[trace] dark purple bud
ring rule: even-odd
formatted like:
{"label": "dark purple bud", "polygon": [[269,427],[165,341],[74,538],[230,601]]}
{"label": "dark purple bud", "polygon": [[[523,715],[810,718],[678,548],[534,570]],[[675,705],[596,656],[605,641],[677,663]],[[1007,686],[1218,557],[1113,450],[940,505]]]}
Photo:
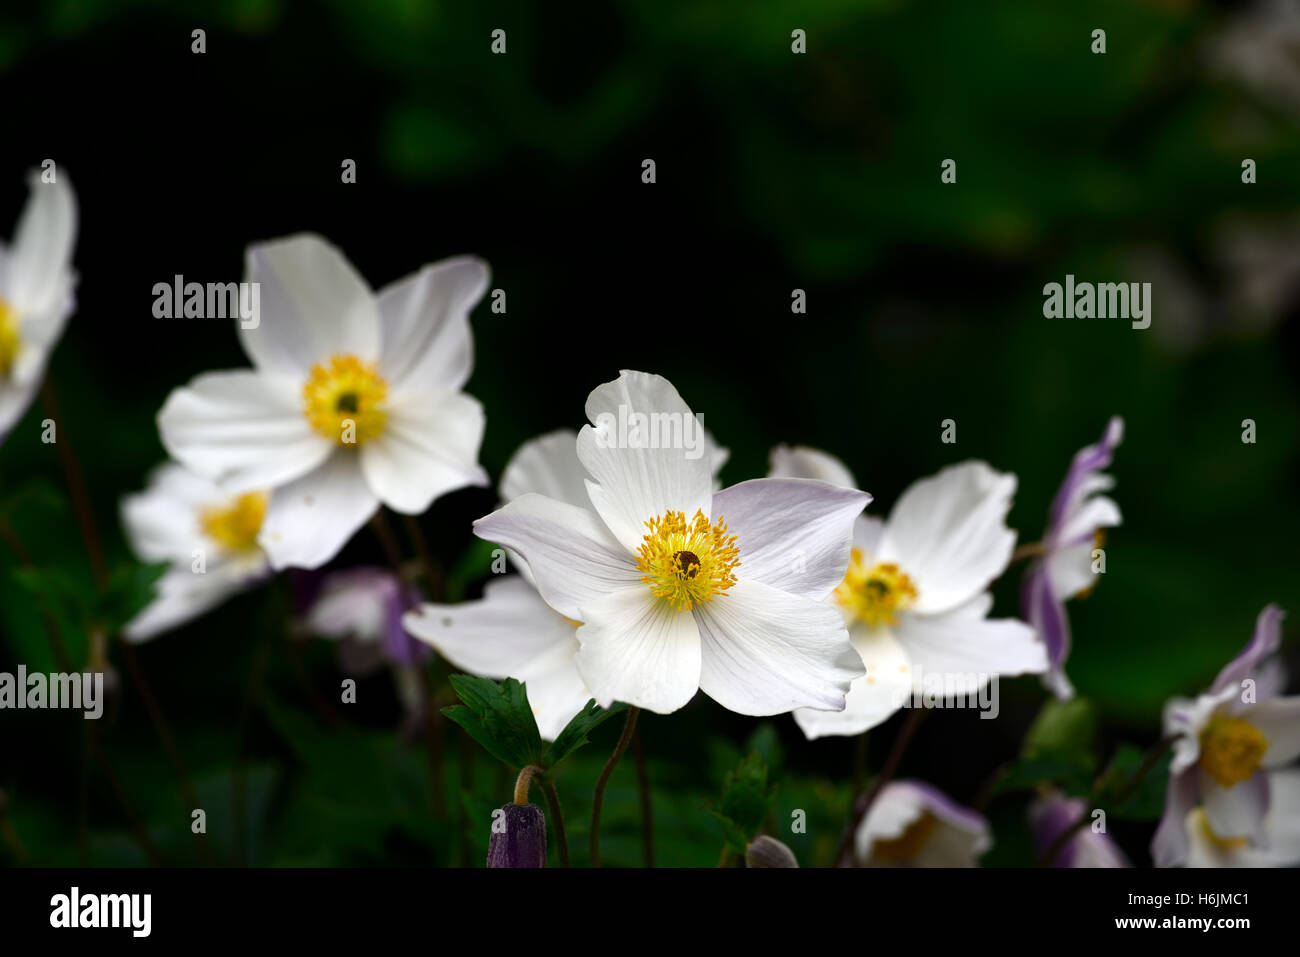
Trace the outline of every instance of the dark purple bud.
{"label": "dark purple bud", "polygon": [[762,835],[755,838],[746,848],[745,858],[746,868],[798,868],[799,866],[793,853],[787,845],[769,836]]}
{"label": "dark purple bud", "polygon": [[546,865],[546,822],[542,809],[534,804],[518,804],[510,803],[493,812],[492,825],[487,861],[487,868],[540,868]]}

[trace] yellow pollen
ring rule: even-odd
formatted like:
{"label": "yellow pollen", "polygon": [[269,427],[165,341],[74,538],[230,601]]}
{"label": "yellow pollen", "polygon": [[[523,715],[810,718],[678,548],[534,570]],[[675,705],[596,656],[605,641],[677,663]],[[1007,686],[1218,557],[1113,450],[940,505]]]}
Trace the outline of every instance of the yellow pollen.
{"label": "yellow pollen", "polygon": [[199,518],[200,527],[203,533],[229,551],[241,552],[257,548],[257,538],[265,516],[268,502],[268,494],[259,492],[242,494],[231,505],[210,507],[201,511]]}
{"label": "yellow pollen", "polygon": [[892,839],[875,842],[872,847],[873,856],[892,863],[904,863],[913,860],[930,840],[939,824],[938,817],[927,811],[907,826],[901,835]]}
{"label": "yellow pollen", "polygon": [[1268,742],[1262,733],[1246,720],[1234,717],[1215,716],[1201,734],[1200,742],[1201,748],[1200,765],[1221,787],[1230,788],[1254,775],[1268,747]]}
{"label": "yellow pollen", "polygon": [[1204,808],[1198,807],[1195,811],[1195,826],[1199,827],[1202,833],[1212,844],[1223,850],[1235,850],[1247,847],[1250,843],[1247,837],[1222,837],[1215,833],[1211,826]]}
{"label": "yellow pollen", "polygon": [[878,563],[868,569],[862,550],[854,547],[845,580],[835,589],[834,596],[839,604],[871,627],[898,624],[898,613],[912,606],[917,599],[918,593],[911,579],[893,563]]}
{"label": "yellow pollen", "polygon": [[7,377],[10,373],[20,347],[21,343],[17,310],[7,302],[0,298],[0,378]]}
{"label": "yellow pollen", "polygon": [[359,445],[382,432],[387,418],[383,405],[387,395],[387,383],[378,374],[374,366],[350,355],[334,355],[327,366],[315,364],[303,389],[304,412],[311,425],[322,435],[342,445]]}
{"label": "yellow pollen", "polygon": [[664,599],[676,610],[688,610],[697,604],[711,601],[714,595],[726,595],[728,589],[737,582],[732,572],[740,564],[736,536],[727,534],[727,527],[722,517],[712,524],[699,510],[688,523],[684,513],[671,510],[646,522],[647,532],[638,550],[637,569],[643,573],[642,581],[651,586],[653,594]]}

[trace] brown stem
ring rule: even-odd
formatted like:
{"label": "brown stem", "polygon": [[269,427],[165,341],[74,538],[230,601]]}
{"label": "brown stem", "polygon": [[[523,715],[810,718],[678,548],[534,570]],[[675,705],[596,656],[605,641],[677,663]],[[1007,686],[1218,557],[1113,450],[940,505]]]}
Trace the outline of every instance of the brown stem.
{"label": "brown stem", "polygon": [[[1172,735],[1161,739],[1149,748],[1137,770],[1133,774],[1115,794],[1114,802],[1121,805],[1133,794],[1140,783],[1178,738]],[[1051,863],[1075,834],[1091,822],[1093,809],[1089,807],[1050,844],[1039,860],[1039,867],[1050,867]],[[1089,797],[1089,803],[1095,803],[1100,796],[1100,789],[1105,777],[1104,775],[1095,782]]]}
{"label": "brown stem", "polygon": [[[444,746],[441,714],[432,701],[427,679],[422,670],[417,683],[424,728],[424,739],[434,816],[439,819],[445,819],[448,815],[443,768]],[[386,511],[381,507],[372,518],[370,524],[405,595],[410,585],[404,568],[398,541],[387,518]]]}
{"label": "brown stem", "polygon": [[897,772],[904,753],[926,713],[923,708],[914,708],[910,711],[884,767],[874,782],[870,791],[857,802],[853,815],[842,836],[834,858],[836,866],[846,866],[851,857],[854,837],[876,798]]}
{"label": "brown stem", "polygon": [[542,779],[541,786],[551,814],[552,824],[555,831],[558,854],[561,865],[566,868],[571,866],[570,855],[562,811],[559,800],[553,781],[546,779]]}
{"label": "brown stem", "polygon": [[633,746],[640,798],[642,822],[643,849],[644,867],[654,868],[654,849],[652,791],[645,760],[641,731],[639,727],[633,738]]}
{"label": "brown stem", "polygon": [[425,576],[430,600],[437,602],[444,600],[444,580],[440,566],[433,559],[421,526],[415,516],[407,514],[403,516],[405,527]]}
{"label": "brown stem", "polygon": [[635,729],[639,711],[638,707],[629,707],[626,722],[619,740],[613,752],[603,768],[596,784],[593,799],[591,827],[589,838],[589,848],[590,866],[597,869],[600,865],[599,856],[599,827],[605,788],[609,778],[628,746]]}
{"label": "brown stem", "polygon": [[1009,563],[1014,563],[1026,559],[1036,557],[1046,552],[1046,546],[1040,542],[1033,542],[1019,545],[1013,552]]}
{"label": "brown stem", "polygon": [[42,387],[42,403],[47,416],[61,426],[64,435],[54,443],[62,465],[71,500],[91,566],[93,579],[97,588],[101,590],[106,586],[108,579],[98,528],[82,471],[72,443],[68,439],[66,423],[59,423],[58,407],[51,379],[47,376]]}

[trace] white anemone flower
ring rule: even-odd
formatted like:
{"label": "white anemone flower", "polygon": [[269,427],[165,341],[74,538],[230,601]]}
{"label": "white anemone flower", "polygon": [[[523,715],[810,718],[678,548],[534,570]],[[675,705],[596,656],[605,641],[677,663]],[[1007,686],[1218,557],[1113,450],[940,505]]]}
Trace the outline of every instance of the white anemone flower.
{"label": "white anemone flower", "polygon": [[[799,709],[794,717],[808,738],[858,734],[885,721],[917,692],[929,695],[932,684],[957,694],[975,693],[995,676],[1043,672],[1049,667],[1044,647],[1032,628],[1017,619],[987,619],[993,600],[987,589],[1009,564],[1017,534],[1004,524],[1016,486],[1015,475],[997,472],[984,463],[972,461],[950,467],[909,487],[897,501],[887,521],[865,516],[857,518],[849,573],[831,595],[831,604],[842,613],[866,673],[854,682],[843,711]],[[819,477],[849,485],[856,484],[850,471],[827,453],[805,448],[777,448],[772,455],[772,476]]]}
{"label": "white anemone flower", "polygon": [[1286,681],[1276,656],[1281,644],[1282,609],[1272,604],[1262,609],[1247,647],[1221,670],[1210,689],[1195,699],[1173,698],[1164,707],[1164,731],[1173,741],[1165,810],[1150,847],[1156,867],[1176,867],[1188,860],[1189,848],[1186,820],[1199,806],[1204,824],[1218,840],[1234,845],[1263,848],[1266,842],[1272,777],[1268,772],[1290,764],[1300,757],[1300,696],[1283,697],[1279,693]]}
{"label": "white anemone flower", "polygon": [[18,223],[12,247],[0,246],[0,443],[26,411],[43,379],[48,360],[75,305],[74,294],[75,277],[70,264],[78,226],[77,203],[66,173],[59,173],[55,182],[42,182],[41,173],[33,170],[28,179],[31,192]]}
{"label": "white anemone flower", "polygon": [[992,834],[987,820],[975,811],[960,805],[934,787],[919,781],[902,780],[888,783],[876,797],[855,834],[856,864],[865,867],[921,867],[965,868],[977,866],[980,856],[992,846]]}
{"label": "white anemone flower", "polygon": [[[516,554],[511,557],[521,574],[488,583],[481,600],[451,605],[426,604],[405,616],[403,622],[409,633],[433,647],[454,665],[476,675],[498,679],[510,677],[525,683],[542,739],[553,740],[593,696],[579,673],[576,658],[580,647],[576,634],[582,623],[564,616],[545,603],[527,566]],[[525,442],[506,465],[499,485],[502,502],[508,502],[534,492],[582,509],[590,509],[586,486],[586,473],[576,453],[577,432],[564,428]],[[726,450],[718,448],[706,433],[705,440],[714,475],[727,458]]]}
{"label": "white anemone flower", "polygon": [[461,390],[472,369],[472,345],[468,315],[487,287],[487,267],[475,258],[455,258],[431,265],[374,293],[335,247],[315,235],[300,235],[248,248],[246,279],[260,284],[261,315],[256,323],[239,323],[241,342],[253,365],[252,369],[205,373],[171,394],[158,417],[163,442],[173,457],[234,493],[266,487],[273,489],[259,541],[275,567],[317,568],[333,557],[381,504],[406,514],[421,514],[440,494],[488,481],[477,460],[484,427],[483,407]]}
{"label": "white anemone flower", "polygon": [[137,642],[147,640],[202,615],[235,594],[269,577],[269,561],[257,542],[269,496],[261,490],[232,495],[211,482],[174,463],[164,464],[152,472],[145,491],[125,498],[120,512],[130,546],[144,562],[171,564],[156,585],[156,598],[123,629],[126,639]]}
{"label": "white anemone flower", "polygon": [[1254,846],[1246,837],[1224,838],[1215,833],[1203,805],[1188,811],[1185,821],[1188,849],[1186,867],[1293,867],[1300,864],[1300,769],[1289,769],[1268,772],[1271,799],[1262,823],[1261,838]]}
{"label": "white anemone flower", "polygon": [[475,524],[476,534],[520,553],[548,606],[583,625],[578,630],[578,671],[601,706],[621,701],[660,713],[676,711],[701,690],[727,709],[747,715],[777,715],[801,706],[841,708],[849,683],[862,672],[840,617],[824,600],[843,577],[848,560],[853,520],[871,496],[813,481],[760,479],[713,492],[712,463],[699,422],[671,384],[660,376],[628,371],[591,392],[585,408],[590,422],[576,440],[591,508],[536,493],[524,494]]}

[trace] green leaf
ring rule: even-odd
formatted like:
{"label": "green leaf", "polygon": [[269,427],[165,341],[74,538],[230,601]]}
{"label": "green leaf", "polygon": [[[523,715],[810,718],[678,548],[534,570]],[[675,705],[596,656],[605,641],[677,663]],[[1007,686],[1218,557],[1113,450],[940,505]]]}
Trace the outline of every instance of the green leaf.
{"label": "green leaf", "polygon": [[443,709],[443,714],[460,726],[492,755],[513,768],[520,768],[532,764],[541,764],[542,742],[526,693],[526,686],[509,677],[499,685],[493,680],[465,675],[454,675],[449,679],[464,704]]}
{"label": "green leaf", "polygon": [[1069,796],[1087,795],[1091,789],[1094,766],[1090,756],[1057,753],[1042,756],[1017,758],[1005,768],[993,788],[994,795],[1024,790],[1032,790],[1043,784],[1052,784],[1061,788]]}
{"label": "green leaf", "polygon": [[567,757],[587,743],[589,734],[608,718],[626,710],[627,705],[618,701],[609,709],[600,708],[592,698],[584,707],[566,726],[545,753],[542,764],[550,772]]}
{"label": "green leaf", "polygon": [[774,787],[769,786],[767,766],[757,752],[750,752],[733,771],[728,773],[724,780],[721,800],[716,804],[706,804],[705,810],[722,824],[728,850],[742,855],[750,839],[759,831],[771,808],[775,793]]}
{"label": "green leaf", "polygon": [[1049,700],[1040,711],[1027,733],[1021,752],[1025,757],[1042,757],[1050,755],[1067,756],[1081,763],[1088,763],[1095,767],[1093,751],[1097,728],[1095,709],[1086,698],[1077,697],[1067,701]]}
{"label": "green leaf", "polygon": [[1170,755],[1165,752],[1139,779],[1135,779],[1147,757],[1143,750],[1131,744],[1120,744],[1098,783],[1098,804],[1106,809],[1112,816],[1120,819],[1148,821],[1158,819],[1163,813]]}
{"label": "green leaf", "polygon": [[94,606],[95,620],[110,634],[118,631],[153,601],[155,594],[155,585],[169,567],[166,563],[146,564],[133,562],[115,567],[111,572],[108,584]]}

